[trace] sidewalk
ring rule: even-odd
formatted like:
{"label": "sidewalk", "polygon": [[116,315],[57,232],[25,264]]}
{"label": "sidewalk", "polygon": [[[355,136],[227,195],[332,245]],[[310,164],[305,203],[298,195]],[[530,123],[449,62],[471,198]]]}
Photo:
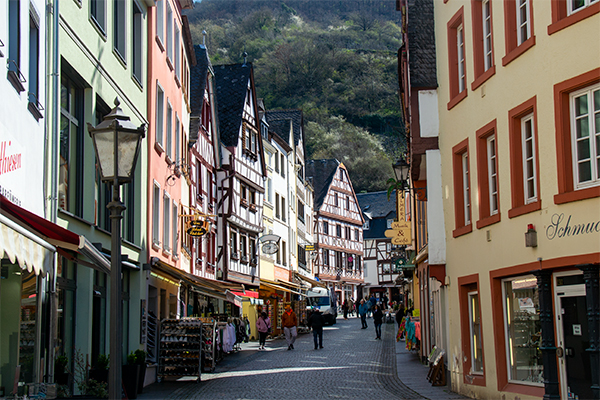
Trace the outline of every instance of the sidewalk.
{"label": "sidewalk", "polygon": [[451,391],[449,386],[434,386],[426,379],[429,371],[429,366],[421,363],[419,353],[415,351],[410,351],[405,348],[405,341],[400,341],[395,343],[396,361],[398,377],[405,385],[422,396],[428,399],[442,400],[459,399],[469,399]]}

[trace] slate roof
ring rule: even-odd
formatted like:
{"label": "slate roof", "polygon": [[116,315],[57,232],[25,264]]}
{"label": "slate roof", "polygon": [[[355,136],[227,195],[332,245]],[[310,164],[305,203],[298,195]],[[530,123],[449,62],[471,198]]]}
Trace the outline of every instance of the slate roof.
{"label": "slate roof", "polygon": [[[286,120],[290,119],[293,121],[294,139],[295,143],[292,145],[298,145],[301,138],[305,144],[303,128],[303,115],[301,109],[287,109],[285,110],[268,110],[266,113],[267,121],[270,127],[275,121]],[[282,137],[287,141],[290,140],[286,137]]]}
{"label": "slate roof", "polygon": [[269,123],[269,131],[273,132],[276,134],[291,147],[291,145],[289,142],[290,120],[289,119],[285,120],[279,120],[267,122]]}
{"label": "slate roof", "polygon": [[306,169],[305,176],[310,179],[315,191],[315,210],[319,210],[323,203],[324,199],[328,192],[331,183],[340,163],[337,159],[326,159],[324,160],[308,160],[306,164]]}
{"label": "slate roof", "polygon": [[390,196],[390,200],[387,199],[387,191],[379,191],[381,192],[361,193],[356,195],[361,210],[366,220],[369,219],[369,229],[363,229],[363,235],[364,239],[380,239],[385,238],[385,230],[387,230],[387,220],[396,218],[395,190]]}
{"label": "slate roof", "polygon": [[356,196],[362,212],[368,215],[370,220],[377,218],[387,218],[390,213],[396,213],[395,194],[395,190],[390,196],[389,202],[387,196],[387,191],[377,191],[379,192],[361,193],[357,193]]}
{"label": "slate roof", "polygon": [[408,34],[409,56],[410,78],[412,87],[429,87],[434,88],[438,87],[436,69],[436,57],[434,23],[434,0],[408,0]]}
{"label": "slate roof", "polygon": [[248,82],[252,74],[252,63],[241,64],[219,65],[214,67],[216,88],[217,106],[221,143],[225,146],[237,146],[239,138],[239,131],[242,121],[243,111],[247,92]]}
{"label": "slate roof", "polygon": [[205,45],[195,45],[194,49],[196,60],[196,65],[190,66],[190,106],[191,110],[190,115],[190,127],[189,131],[190,145],[197,141],[202,110],[204,94],[206,87],[208,71],[212,67]]}

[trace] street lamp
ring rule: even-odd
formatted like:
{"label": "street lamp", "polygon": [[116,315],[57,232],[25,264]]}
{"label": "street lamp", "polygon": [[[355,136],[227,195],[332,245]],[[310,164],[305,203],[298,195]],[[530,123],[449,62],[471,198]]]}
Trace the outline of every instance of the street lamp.
{"label": "street lamp", "polygon": [[401,184],[403,188],[408,187],[408,175],[410,170],[410,166],[404,157],[402,157],[393,165],[394,173],[396,177],[396,181]]}
{"label": "street lamp", "polygon": [[145,135],[145,125],[136,127],[122,111],[118,97],[114,101],[115,107],[95,128],[88,122],[88,130],[93,142],[96,158],[100,168],[102,181],[112,183],[112,201],[106,206],[110,210],[111,228],[111,253],[110,340],[109,399],[122,399],[122,305],[121,225],[122,213],[126,208],[120,199],[120,184],[131,182],[140,149],[142,139]]}

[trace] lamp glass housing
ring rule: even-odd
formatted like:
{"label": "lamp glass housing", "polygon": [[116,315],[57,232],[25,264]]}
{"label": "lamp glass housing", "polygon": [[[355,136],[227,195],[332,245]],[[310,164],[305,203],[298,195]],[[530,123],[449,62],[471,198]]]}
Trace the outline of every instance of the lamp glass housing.
{"label": "lamp glass housing", "polygon": [[407,182],[410,166],[406,161],[406,160],[402,158],[397,162],[393,165],[394,172],[396,177],[396,180],[402,182]]}

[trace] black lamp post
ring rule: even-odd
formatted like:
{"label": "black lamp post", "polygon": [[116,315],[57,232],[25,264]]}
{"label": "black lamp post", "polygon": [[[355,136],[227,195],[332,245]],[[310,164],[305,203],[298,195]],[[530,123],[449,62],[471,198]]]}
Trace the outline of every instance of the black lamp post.
{"label": "black lamp post", "polygon": [[145,135],[145,125],[135,126],[119,107],[119,100],[115,98],[115,106],[99,125],[95,127],[88,123],[88,130],[93,142],[96,158],[100,167],[102,181],[112,182],[112,201],[106,206],[111,212],[111,249],[110,340],[109,399],[122,399],[122,298],[121,227],[122,213],[126,208],[120,199],[120,185],[131,181],[141,146],[142,139]]}

